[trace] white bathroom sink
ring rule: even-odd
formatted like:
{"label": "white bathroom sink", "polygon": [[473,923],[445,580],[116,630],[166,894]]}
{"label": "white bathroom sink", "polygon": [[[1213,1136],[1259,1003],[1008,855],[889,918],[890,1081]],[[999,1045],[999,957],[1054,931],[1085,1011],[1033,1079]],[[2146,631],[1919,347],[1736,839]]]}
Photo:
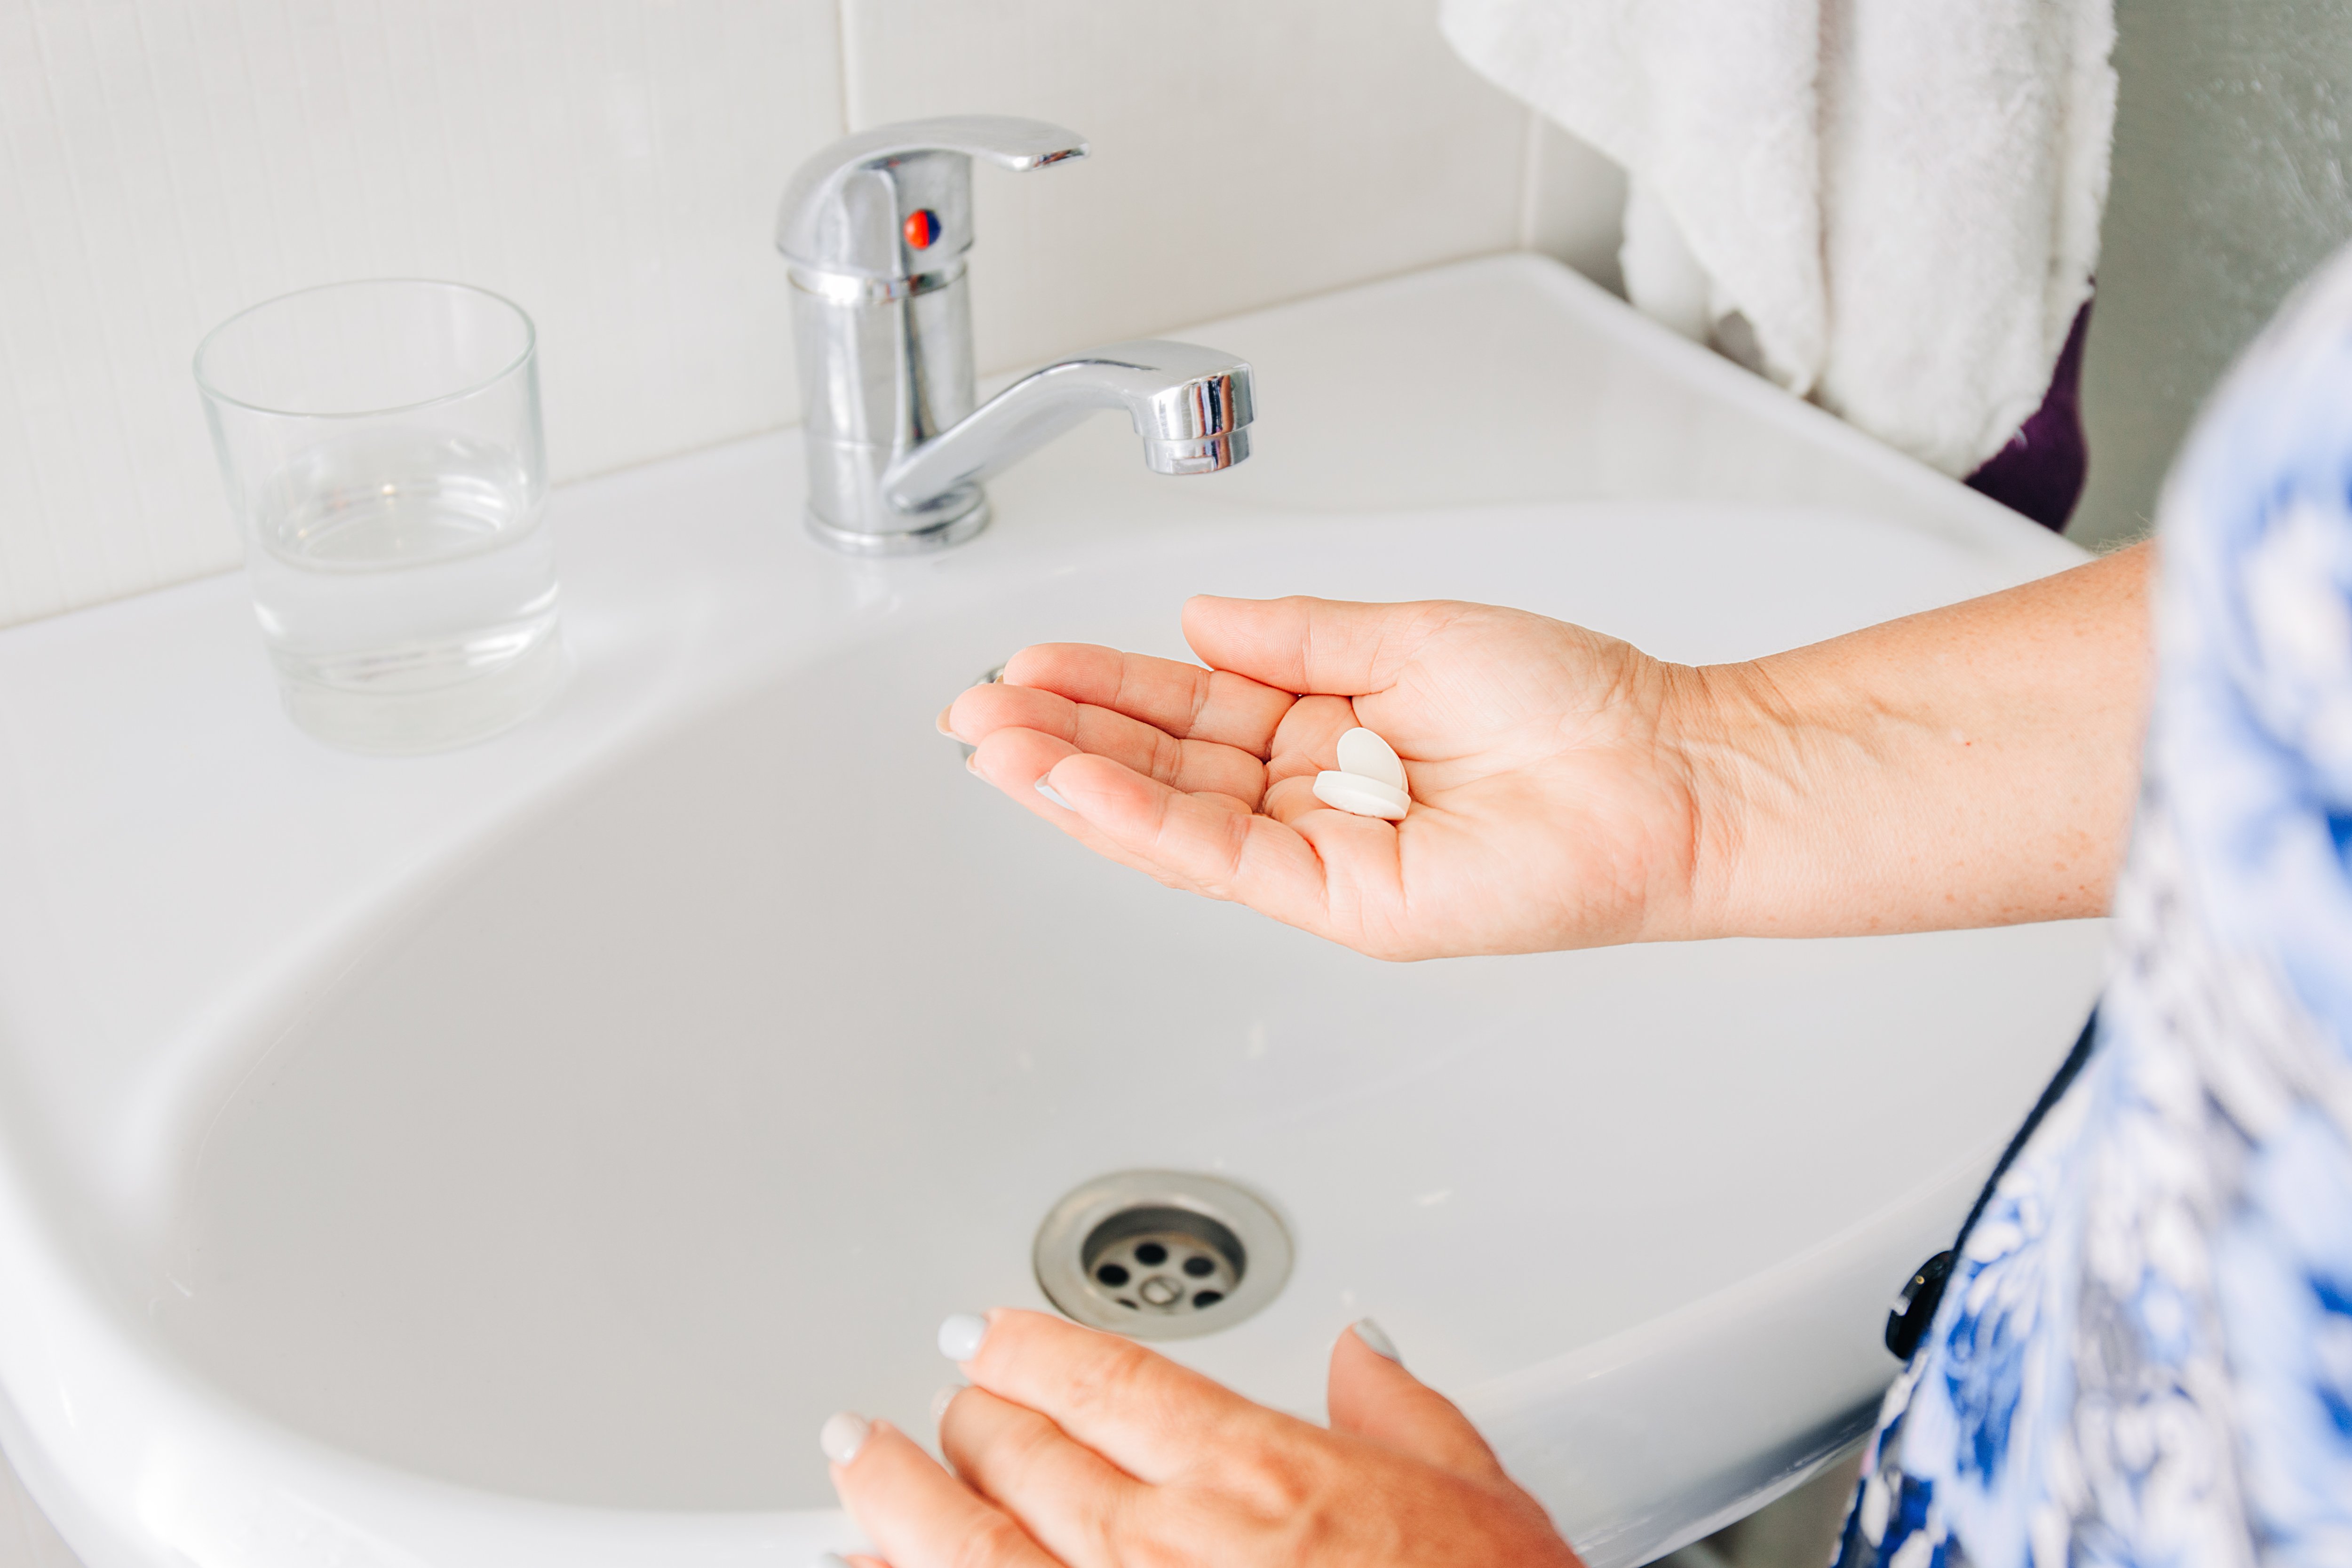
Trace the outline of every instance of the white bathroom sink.
{"label": "white bathroom sink", "polygon": [[1640,1561],[1754,1506],[1851,1442],[1895,1367],[1878,1342],[1886,1298],[1950,1234],[2001,1142],[2078,1027],[2098,978],[2098,923],[1832,942],[1733,942],[1390,967],[1104,864],[967,775],[932,715],[1024,641],[1086,638],[1181,656],[1176,610],[1188,592],[1492,599],[1589,623],[1678,659],[1738,658],[2010,584],[2078,560],[2073,548],[1649,325],[1549,262],[1502,257],[1187,332],[1255,361],[1263,408],[1252,462],[1212,479],[1154,479],[1108,418],[998,481],[993,530],[937,558],[855,563],[803,542],[790,432],[568,489],[553,502],[579,680],[551,717],[470,752],[392,762],[328,752],[285,723],[234,576],[0,634],[0,1447],[91,1564],[791,1564],[856,1537],[832,1505],[814,1434],[829,1410],[855,1406],[924,1431],[940,1316],[998,1303],[1040,1305],[1030,1237],[1057,1197],[1095,1174],[1145,1166],[1223,1173],[1269,1199],[1297,1246],[1289,1284],[1261,1316],[1171,1352],[1272,1404],[1318,1414],[1328,1342],[1352,1317],[1376,1314],[1418,1373],[1462,1400],[1598,1568]]}

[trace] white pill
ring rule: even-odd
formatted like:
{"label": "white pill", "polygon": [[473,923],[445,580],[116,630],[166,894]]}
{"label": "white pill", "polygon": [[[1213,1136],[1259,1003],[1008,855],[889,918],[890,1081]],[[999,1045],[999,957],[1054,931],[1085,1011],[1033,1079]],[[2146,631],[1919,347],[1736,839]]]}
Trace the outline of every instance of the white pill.
{"label": "white pill", "polygon": [[1337,752],[1339,772],[1375,780],[1398,790],[1407,790],[1408,783],[1403,765],[1393,749],[1378,733],[1361,727],[1349,730],[1339,738]]}
{"label": "white pill", "polygon": [[1351,814],[1396,820],[1405,817],[1412,803],[1408,795],[1376,779],[1347,772],[1325,771],[1318,773],[1312,789],[1323,804]]}

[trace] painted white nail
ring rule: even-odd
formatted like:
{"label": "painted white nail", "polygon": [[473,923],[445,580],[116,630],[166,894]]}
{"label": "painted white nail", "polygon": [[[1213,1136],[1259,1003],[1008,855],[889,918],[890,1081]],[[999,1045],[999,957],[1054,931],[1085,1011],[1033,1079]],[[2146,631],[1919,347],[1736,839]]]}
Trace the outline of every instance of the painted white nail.
{"label": "painted white nail", "polygon": [[1376,1353],[1402,1366],[1402,1357],[1392,1342],[1375,1321],[1369,1317],[1358,1321],[1352,1326],[1352,1331],[1360,1342]]}
{"label": "painted white nail", "polygon": [[1319,772],[1312,787],[1316,797],[1328,806],[1354,815],[1400,820],[1407,815],[1412,802],[1405,792],[1370,778],[1339,771]]}
{"label": "painted white nail", "polygon": [[1041,776],[1035,783],[1034,787],[1039,795],[1053,804],[1065,809],[1074,809],[1068,801],[1056,791],[1045,777]]}
{"label": "painted white nail", "polygon": [[1346,731],[1337,742],[1337,756],[1339,771],[1378,781],[1401,791],[1409,789],[1404,767],[1394,750],[1378,733],[1360,727]]}
{"label": "painted white nail", "polygon": [[977,1315],[959,1313],[949,1317],[942,1322],[938,1334],[938,1348],[948,1360],[961,1363],[969,1361],[977,1354],[988,1330],[987,1319]]}
{"label": "painted white nail", "polygon": [[868,1419],[853,1412],[842,1411],[835,1414],[824,1422],[819,1436],[820,1448],[828,1460],[836,1465],[847,1465],[853,1461],[869,1435],[872,1426]]}
{"label": "painted white nail", "polygon": [[930,1414],[933,1424],[937,1426],[942,1420],[950,1404],[963,1390],[964,1384],[950,1384],[942,1387],[935,1393],[930,1405]]}

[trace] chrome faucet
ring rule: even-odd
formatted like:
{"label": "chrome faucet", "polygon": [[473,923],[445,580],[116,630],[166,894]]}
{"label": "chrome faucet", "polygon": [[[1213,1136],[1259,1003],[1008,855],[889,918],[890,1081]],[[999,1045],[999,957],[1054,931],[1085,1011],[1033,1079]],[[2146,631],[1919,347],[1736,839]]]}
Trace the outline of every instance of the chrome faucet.
{"label": "chrome faucet", "polygon": [[1101,407],[1128,411],[1153,472],[1181,475],[1219,471],[1248,457],[1252,368],[1236,357],[1188,343],[1150,340],[1116,343],[1070,356],[1024,377],[977,408],[965,257],[971,244],[971,159],[981,156],[1014,172],[1043,168],[1087,155],[1085,141],[1059,126],[1011,117],[965,116],[898,123],[840,140],[802,165],[783,195],[776,243],[789,263],[808,457],[808,527],[821,541],[853,553],[897,555],[942,548],[973,537],[990,519],[982,481]]}

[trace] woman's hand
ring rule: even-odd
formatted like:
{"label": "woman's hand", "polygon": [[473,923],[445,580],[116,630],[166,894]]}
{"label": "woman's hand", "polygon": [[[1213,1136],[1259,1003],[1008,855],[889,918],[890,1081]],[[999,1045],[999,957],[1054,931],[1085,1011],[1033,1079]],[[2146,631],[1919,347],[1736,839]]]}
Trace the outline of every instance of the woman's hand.
{"label": "woman's hand", "polygon": [[1455,1408],[1351,1331],[1334,1346],[1329,1382],[1329,1430],[1263,1408],[1131,1342],[1037,1313],[999,1310],[985,1320],[952,1319],[942,1333],[972,1386],[949,1393],[939,1429],[952,1477],[900,1431],[845,1415],[828,1422],[824,1439],[837,1490],[878,1551],[865,1568],[1573,1568],[1578,1560],[1535,1500],[1508,1479],[1482,1438]]}
{"label": "woman's hand", "polygon": [[[972,769],[1097,850],[1182,889],[1243,902],[1277,919],[1385,959],[1540,950],[1688,935],[1698,813],[1689,765],[1676,746],[1678,701],[1696,672],[1664,664],[1615,639],[1528,613],[1465,604],[1364,605],[1306,599],[1252,601],[1196,597],[1184,606],[1184,633],[1209,668],[1082,645],[1032,646],[1009,661],[1002,683],[968,689],[942,717],[942,727],[977,748]],[[1405,760],[1414,806],[1400,824],[1326,808],[1311,792],[1316,773],[1335,767],[1338,737],[1358,724],[1379,732]],[[1057,805],[1034,787],[1044,781],[1068,805]]]}
{"label": "woman's hand", "polygon": [[[1003,683],[967,690],[941,718],[941,727],[977,747],[973,770],[1093,848],[1181,888],[1228,900],[1384,959],[1549,950],[1633,941],[1735,935],[1814,936],[1990,925],[2103,913],[2131,815],[2146,690],[2145,546],[2010,590],[1742,665],[1671,666],[1601,634],[1523,612],[1456,603],[1389,605],[1193,598],[1183,628],[1208,668],[1080,645],[1036,645],[1011,659]],[[1315,773],[1337,766],[1337,738],[1359,723],[1382,735],[1404,760],[1414,805],[1400,824],[1331,810],[1311,793]]]}

